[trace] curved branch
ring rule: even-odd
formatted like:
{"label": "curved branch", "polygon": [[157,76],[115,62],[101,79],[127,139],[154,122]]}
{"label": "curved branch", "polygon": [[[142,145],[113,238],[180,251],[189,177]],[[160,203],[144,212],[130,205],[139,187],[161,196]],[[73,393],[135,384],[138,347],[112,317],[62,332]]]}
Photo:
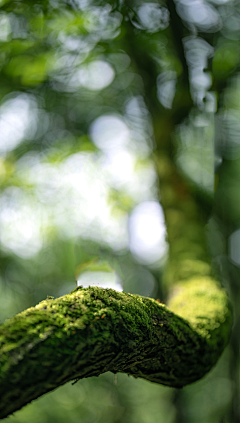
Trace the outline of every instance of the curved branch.
{"label": "curved branch", "polygon": [[192,304],[196,312],[188,322],[170,311],[167,307],[152,299],[94,287],[76,289],[71,293],[57,299],[48,299],[6,321],[0,328],[0,417],[4,418],[41,395],[71,380],[100,375],[108,371],[125,373],[169,386],[180,387],[201,378],[215,364],[227,341],[230,319],[227,296],[211,278],[202,278],[201,284],[195,286],[195,280],[188,281],[188,290],[178,295],[178,301]]}

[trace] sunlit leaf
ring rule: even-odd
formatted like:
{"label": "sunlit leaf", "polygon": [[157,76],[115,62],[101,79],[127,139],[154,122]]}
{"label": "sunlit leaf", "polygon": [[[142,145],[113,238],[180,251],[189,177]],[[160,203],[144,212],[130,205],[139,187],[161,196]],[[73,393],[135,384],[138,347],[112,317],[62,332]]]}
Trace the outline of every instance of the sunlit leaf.
{"label": "sunlit leaf", "polygon": [[41,83],[46,79],[49,68],[49,55],[44,54],[38,56],[28,55],[24,55],[13,57],[9,62],[5,68],[5,73],[7,74],[16,80],[22,85],[27,86],[32,86],[37,85]]}

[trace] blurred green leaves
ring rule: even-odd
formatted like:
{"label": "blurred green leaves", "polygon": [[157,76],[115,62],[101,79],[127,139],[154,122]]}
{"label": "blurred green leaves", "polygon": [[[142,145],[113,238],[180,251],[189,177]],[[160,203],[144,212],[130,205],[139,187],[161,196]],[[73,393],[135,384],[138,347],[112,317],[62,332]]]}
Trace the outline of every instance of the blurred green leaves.
{"label": "blurred green leaves", "polygon": [[35,58],[31,56],[18,56],[11,59],[5,68],[6,74],[14,79],[19,82],[20,85],[29,87],[42,83],[45,79],[49,69],[49,57],[45,54],[41,56],[39,55]]}
{"label": "blurred green leaves", "polygon": [[216,80],[225,80],[231,76],[236,69],[239,64],[240,58],[240,54],[239,50],[238,43],[234,42],[223,42],[217,49],[214,54],[213,63],[213,75]]}

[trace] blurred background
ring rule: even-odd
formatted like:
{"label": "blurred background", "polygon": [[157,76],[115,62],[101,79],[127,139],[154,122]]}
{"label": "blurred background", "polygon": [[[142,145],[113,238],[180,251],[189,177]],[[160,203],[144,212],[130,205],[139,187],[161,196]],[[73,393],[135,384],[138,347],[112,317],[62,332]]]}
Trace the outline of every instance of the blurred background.
{"label": "blurred background", "polygon": [[229,345],[215,368],[202,380],[181,390],[172,389],[121,374],[108,374],[66,385],[26,406],[8,419],[9,423],[45,422],[128,423],[240,423],[239,399],[240,210],[240,4],[233,0],[210,0],[145,1],[49,0],[33,2],[29,0],[16,1],[0,0],[0,313],[0,322],[52,295],[58,297],[68,293],[78,285],[95,285],[164,300],[162,276],[168,256],[168,246],[155,155],[159,147],[154,128],[157,122],[167,129],[173,110],[179,117],[186,104],[175,104],[177,90],[190,90],[191,98],[184,113],[171,130],[172,158],[208,214],[207,231],[213,262],[230,294],[235,312],[233,332]]}

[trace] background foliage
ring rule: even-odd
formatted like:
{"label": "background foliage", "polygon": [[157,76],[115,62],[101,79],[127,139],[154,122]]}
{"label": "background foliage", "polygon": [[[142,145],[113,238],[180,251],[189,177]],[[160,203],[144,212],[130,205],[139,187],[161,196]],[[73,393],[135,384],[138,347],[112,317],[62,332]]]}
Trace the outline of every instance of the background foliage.
{"label": "background foliage", "polygon": [[[167,257],[168,246],[166,241],[163,212],[158,202],[161,193],[159,189],[155,154],[156,146],[152,128],[158,124],[163,132],[172,131],[175,148],[174,157],[180,171],[184,174],[206,208],[209,217],[207,231],[214,264],[230,292],[236,312],[231,342],[215,369],[201,381],[179,391],[120,375],[107,374],[65,386],[29,405],[8,420],[16,423],[32,421],[109,422],[149,423],[160,422],[192,423],[239,422],[239,351],[238,330],[239,326],[240,206],[239,186],[240,172],[240,108],[239,104],[240,90],[239,65],[240,14],[239,3],[229,0],[176,2],[176,10],[182,21],[182,27],[169,17],[172,3],[140,1],[125,2],[84,0],[70,1],[47,0],[42,2],[2,0],[0,12],[0,180],[1,186],[0,231],[1,277],[0,317],[1,321],[51,295],[60,296],[74,289],[76,281],[87,286],[101,280],[100,285],[165,300],[161,276]],[[174,108],[180,109],[176,96],[176,86],[184,91],[186,74],[185,63],[188,67],[192,106],[189,116],[179,125],[169,129],[167,118]],[[214,209],[210,214],[214,185],[213,166],[215,159],[215,190]],[[158,104],[154,110],[145,99],[155,97]],[[155,92],[151,83],[153,73],[157,74]]]}

